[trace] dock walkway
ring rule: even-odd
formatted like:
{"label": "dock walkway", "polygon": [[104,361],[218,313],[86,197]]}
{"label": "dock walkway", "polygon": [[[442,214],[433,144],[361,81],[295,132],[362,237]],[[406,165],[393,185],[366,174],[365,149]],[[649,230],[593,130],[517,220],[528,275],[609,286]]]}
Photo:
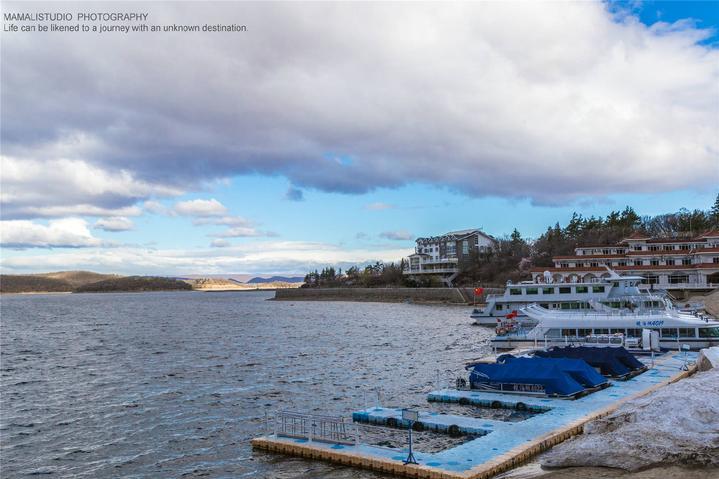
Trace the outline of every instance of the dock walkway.
{"label": "dock walkway", "polygon": [[[612,413],[625,401],[648,394],[658,388],[687,376],[693,372],[693,367],[683,370],[685,359],[683,354],[671,353],[655,360],[654,366],[642,374],[626,381],[611,381],[611,387],[593,393],[576,400],[555,399],[520,395],[444,389],[430,392],[427,400],[487,406],[499,400],[502,407],[512,408],[521,402],[529,411],[545,411],[520,422],[507,422],[425,412],[421,412],[420,419],[427,429],[441,431],[456,423],[465,433],[478,434],[477,438],[446,450],[434,453],[414,452],[419,465],[404,465],[402,461],[407,457],[407,451],[363,444],[353,445],[312,442],[302,439],[268,436],[255,439],[252,443],[255,448],[292,455],[335,462],[408,477],[451,479],[486,479],[523,463],[533,456],[581,432],[586,422]],[[386,423],[387,418],[392,417],[400,423],[400,410],[389,408],[370,408],[356,413],[354,418],[363,422]],[[696,353],[688,353],[690,359],[696,359]]]}

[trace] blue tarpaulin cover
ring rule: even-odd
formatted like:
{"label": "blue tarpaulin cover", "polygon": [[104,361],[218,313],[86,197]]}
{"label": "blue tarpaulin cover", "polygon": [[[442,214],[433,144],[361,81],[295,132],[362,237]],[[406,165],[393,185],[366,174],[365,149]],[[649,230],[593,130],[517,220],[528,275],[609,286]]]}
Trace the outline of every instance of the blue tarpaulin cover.
{"label": "blue tarpaulin cover", "polygon": [[472,388],[488,390],[543,393],[548,395],[569,396],[578,394],[589,388],[605,385],[608,381],[599,374],[585,362],[579,359],[535,358],[517,358],[510,355],[503,355],[502,361],[494,364],[488,363],[480,363],[473,366],[470,375],[470,384]]}
{"label": "blue tarpaulin cover", "polygon": [[612,377],[621,377],[645,368],[645,366],[623,347],[597,347],[575,346],[568,346],[564,347],[554,347],[544,351],[540,351],[534,352],[535,356],[546,358],[570,358],[581,359],[585,361],[591,366],[600,370],[601,374]]}

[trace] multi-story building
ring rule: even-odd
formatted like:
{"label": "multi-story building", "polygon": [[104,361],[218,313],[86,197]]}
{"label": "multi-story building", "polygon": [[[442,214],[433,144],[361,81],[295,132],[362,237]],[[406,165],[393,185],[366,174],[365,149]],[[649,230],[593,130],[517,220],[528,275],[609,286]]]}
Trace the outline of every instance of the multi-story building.
{"label": "multi-story building", "polygon": [[554,282],[591,281],[596,278],[610,276],[605,267],[609,267],[623,274],[638,275],[645,277],[645,283],[664,289],[705,289],[719,287],[719,230],[713,230],[694,238],[653,238],[637,233],[612,246],[583,246],[576,248],[574,256],[558,256],[553,258],[554,268],[533,268],[531,272],[534,280],[540,282],[544,280],[544,271],[550,271]]}
{"label": "multi-story building", "polygon": [[443,235],[416,239],[415,253],[408,257],[405,265],[404,274],[419,278],[428,275],[436,275],[444,284],[451,286],[459,271],[459,263],[473,252],[484,252],[496,247],[497,241],[491,236],[478,229],[469,229],[449,232]]}

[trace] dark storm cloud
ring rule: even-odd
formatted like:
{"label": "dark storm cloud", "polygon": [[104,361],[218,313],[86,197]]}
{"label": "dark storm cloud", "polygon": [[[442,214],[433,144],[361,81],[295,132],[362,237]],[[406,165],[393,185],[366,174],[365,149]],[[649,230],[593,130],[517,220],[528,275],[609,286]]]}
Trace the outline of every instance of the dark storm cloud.
{"label": "dark storm cloud", "polygon": [[[20,177],[12,195],[3,194],[3,207],[15,217],[63,216],[48,206],[99,208],[97,215],[129,216],[128,211],[112,211],[154,196],[172,196],[222,177],[241,174],[284,175],[298,188],[309,187],[332,192],[357,193],[414,182],[442,185],[467,194],[533,198],[536,202],[560,204],[575,198],[623,192],[650,192],[711,185],[717,177],[717,52],[694,44],[700,34],[692,28],[650,29],[636,22],[614,23],[601,4],[482,4],[424,5],[249,3],[155,4],[136,6],[150,13],[150,23],[240,23],[248,26],[246,33],[4,35],[2,54],[2,122],[3,162],[48,164],[61,160],[79,162],[112,178],[120,170],[127,182],[106,184],[105,190],[68,188],[73,172],[50,179],[60,191],[31,193],[31,186],[48,175],[41,167],[36,179]],[[5,11],[26,11],[27,5],[6,2]],[[684,174],[668,174],[680,157]],[[84,3],[63,9],[90,9],[92,4]]]}

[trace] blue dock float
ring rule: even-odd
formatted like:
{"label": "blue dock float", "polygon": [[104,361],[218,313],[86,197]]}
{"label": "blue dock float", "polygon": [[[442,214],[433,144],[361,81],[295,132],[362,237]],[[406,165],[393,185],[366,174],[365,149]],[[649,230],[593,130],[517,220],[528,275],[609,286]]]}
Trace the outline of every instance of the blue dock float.
{"label": "blue dock float", "polygon": [[[429,393],[428,400],[460,403],[491,407],[494,401],[500,401],[501,407],[516,408],[520,402],[530,411],[544,412],[518,422],[507,422],[425,412],[420,415],[420,421],[437,431],[454,424],[466,431],[483,431],[477,437],[451,448],[434,453],[414,452],[419,465],[403,464],[408,451],[364,444],[334,444],[270,435],[252,440],[253,447],[274,452],[327,461],[408,477],[435,479],[486,479],[524,463],[532,457],[573,436],[582,433],[585,422],[611,414],[624,402],[647,394],[672,382],[677,381],[693,373],[696,366],[687,365],[687,360],[696,360],[697,353],[678,354],[671,353],[658,358],[647,371],[626,381],[611,381],[611,386],[572,401],[561,399],[467,390],[442,389]],[[391,408],[371,408],[354,413],[353,418],[359,422],[381,423],[392,417],[400,424],[400,410]]]}
{"label": "blue dock float", "polygon": [[[509,427],[517,423],[510,422],[445,414],[420,410],[418,423],[421,423],[421,430],[438,432],[453,435],[460,435],[479,436],[488,434],[502,427]],[[402,409],[373,407],[353,413],[352,418],[355,422],[407,429],[409,425],[408,421],[402,420]],[[418,430],[416,421],[414,430]]]}

